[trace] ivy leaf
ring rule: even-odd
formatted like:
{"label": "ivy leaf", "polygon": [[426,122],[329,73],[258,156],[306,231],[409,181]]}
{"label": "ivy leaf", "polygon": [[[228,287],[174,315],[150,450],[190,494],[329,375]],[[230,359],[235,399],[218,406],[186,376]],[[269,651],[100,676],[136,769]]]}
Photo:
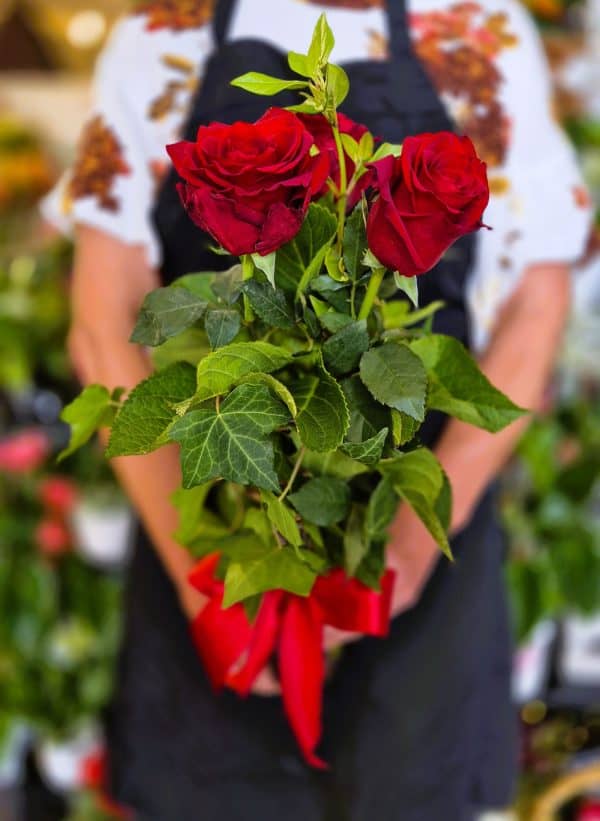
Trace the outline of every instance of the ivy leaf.
{"label": "ivy leaf", "polygon": [[407,345],[399,343],[388,343],[370,350],[361,356],[360,375],[363,382],[375,398],[380,402],[405,413],[418,421],[423,421],[425,413],[425,402],[427,391],[427,375],[420,359]]}
{"label": "ivy leaf", "polygon": [[275,528],[287,542],[296,547],[302,546],[303,541],[294,514],[287,505],[273,494],[265,491],[261,491],[261,499],[265,505],[268,518]]}
{"label": "ivy leaf", "polygon": [[276,280],[279,285],[286,290],[295,292],[303,277],[306,284],[320,272],[328,248],[336,232],[337,224],[335,216],[325,207],[315,203],[311,203],[301,228],[296,237],[280,248],[277,253],[277,261]]}
{"label": "ivy leaf", "polygon": [[188,488],[208,481],[214,478],[220,478],[269,490],[278,490],[279,484],[274,467],[274,448],[268,434],[289,421],[289,413],[283,404],[274,398],[266,387],[261,385],[240,385],[223,402],[219,410],[215,408],[203,408],[191,411],[173,425],[170,433],[171,439],[180,443],[183,478],[183,485]]}
{"label": "ivy leaf", "polygon": [[394,280],[397,288],[407,295],[409,299],[415,308],[419,308],[419,303],[418,284],[416,276],[408,277],[401,275],[401,273],[396,271],[394,274]]}
{"label": "ivy leaf", "polygon": [[207,302],[194,294],[184,287],[167,287],[154,290],[146,296],[130,339],[131,342],[151,346],[159,345],[190,327],[202,317],[207,307]]}
{"label": "ivy leaf", "polygon": [[332,31],[327,21],[325,14],[321,14],[317,21],[308,51],[307,55],[308,65],[317,68],[321,68],[327,64],[335,43],[335,39]]}
{"label": "ivy leaf", "polygon": [[326,341],[322,348],[325,364],[331,371],[337,375],[345,374],[355,369],[358,365],[362,355],[369,347],[369,336],[367,330],[366,320],[359,320],[349,322]]}
{"label": "ivy leaf", "polygon": [[350,424],[347,437],[350,442],[360,443],[377,435],[382,428],[390,426],[390,412],[388,408],[376,401],[363,384],[359,376],[354,376],[341,382],[350,410]]}
{"label": "ivy leaf", "polygon": [[261,341],[232,343],[210,354],[200,361],[197,371],[197,385],[196,400],[201,401],[225,393],[245,376],[252,373],[270,373],[280,369],[292,362],[292,355],[283,348]]}
{"label": "ivy leaf", "polygon": [[233,305],[238,299],[242,291],[242,268],[241,264],[236,264],[227,270],[214,275],[211,284],[211,291],[218,299],[229,305]]}
{"label": "ivy leaf", "polygon": [[364,522],[365,514],[363,509],[358,504],[353,504],[351,508],[343,538],[344,554],[344,562],[347,574],[350,576],[354,576],[362,561],[368,552],[369,548],[368,542],[365,538],[364,529]]}
{"label": "ivy leaf", "polygon": [[287,80],[274,77],[258,72],[248,72],[231,81],[231,85],[257,95],[266,96],[273,96],[285,90],[297,90],[306,88],[309,84],[305,81],[295,80]]}
{"label": "ivy leaf", "polygon": [[357,206],[347,219],[345,226],[343,241],[343,250],[344,262],[346,270],[353,280],[357,280],[365,270],[362,262],[367,244],[365,223],[361,209]]}
{"label": "ivy leaf", "polygon": [[399,504],[399,497],[396,492],[391,478],[385,475],[380,481],[371,495],[367,507],[365,521],[365,532],[369,542],[385,539],[387,529],[395,515]]}
{"label": "ivy leaf", "polygon": [[325,526],[334,524],[344,519],[348,512],[350,501],[350,491],[346,482],[337,478],[326,476],[322,476],[307,481],[300,489],[289,496],[289,500],[304,519],[317,525]]}
{"label": "ivy leaf", "polygon": [[419,448],[415,450],[401,454],[388,462],[380,463],[382,471],[391,479],[395,491],[410,505],[434,538],[444,553],[451,559],[452,555],[444,524],[449,518],[447,511],[448,497],[444,473],[434,454],[428,448]]}
{"label": "ivy leaf", "polygon": [[307,448],[319,452],[335,451],[343,441],[349,424],[349,413],[342,389],[335,379],[324,370],[300,378],[290,387],[298,408],[296,423],[301,441]]}
{"label": "ivy leaf", "polygon": [[293,550],[279,547],[272,547],[263,551],[260,555],[252,557],[244,561],[231,561],[228,566],[225,578],[225,589],[222,606],[226,608],[249,597],[274,589],[281,589],[300,596],[308,596],[316,579],[316,574],[306,563],[299,559]]}
{"label": "ivy leaf", "polygon": [[427,370],[429,381],[428,407],[442,411],[463,421],[494,433],[499,431],[526,413],[492,385],[471,356],[460,342],[452,337],[441,335],[429,335],[410,343],[412,350],[419,356]]}
{"label": "ivy leaf", "polygon": [[77,397],[62,410],[60,418],[71,427],[69,444],[58,456],[59,462],[66,458],[86,443],[99,428],[110,423],[114,413],[110,393],[106,388],[100,385],[89,385]]}
{"label": "ivy leaf", "polygon": [[287,407],[292,417],[295,418],[297,414],[297,407],[293,396],[285,385],[270,374],[260,373],[255,373],[245,376],[240,380],[240,384],[262,384],[269,388]]}
{"label": "ivy leaf", "polygon": [[294,327],[294,316],[285,294],[282,290],[273,288],[268,284],[252,279],[244,282],[243,291],[247,296],[254,311],[264,322],[273,327],[288,329]]}
{"label": "ivy leaf", "polygon": [[204,323],[207,336],[212,349],[214,350],[222,347],[230,343],[237,335],[241,326],[241,319],[238,311],[230,309],[215,309],[207,312]]}
{"label": "ivy leaf", "polygon": [[340,450],[351,458],[370,466],[378,463],[381,457],[388,433],[388,427],[381,430],[373,437],[359,443],[345,442],[340,446]]}
{"label": "ivy leaf", "polygon": [[195,384],[194,367],[180,361],[154,374],[136,386],[126,400],[113,423],[107,451],[107,457],[145,454],[168,442],[168,431],[177,415],[176,406],[193,395]]}

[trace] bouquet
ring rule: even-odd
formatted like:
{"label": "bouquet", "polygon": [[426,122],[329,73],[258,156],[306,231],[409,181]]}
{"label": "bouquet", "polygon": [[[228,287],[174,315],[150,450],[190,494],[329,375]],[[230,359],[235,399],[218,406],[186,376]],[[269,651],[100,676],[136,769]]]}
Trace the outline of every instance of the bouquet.
{"label": "bouquet", "polygon": [[63,414],[72,427],[71,451],[102,425],[111,426],[108,457],[145,453],[173,441],[180,446],[183,485],[175,500],[180,512],[178,539],[200,559],[189,581],[210,598],[193,627],[197,645],[211,681],[246,695],[264,665],[277,653],[284,707],[305,759],[314,766],[324,765],[315,752],[320,736],[324,663],[321,640],[324,625],[382,637],[387,632],[393,578],[385,563],[386,530],[401,501],[412,506],[448,557],[451,491],[436,456],[419,442],[419,429],[430,408],[496,432],[523,412],[489,383],[457,339],[431,333],[431,318],[440,305],[418,306],[416,276],[430,270],[455,239],[478,228],[488,199],[486,172],[469,139],[449,133],[411,135],[402,146],[376,142],[366,127],[337,112],[348,91],[348,77],[328,59],[335,41],[324,16],[320,18],[307,54],[290,53],[288,63],[299,79],[290,81],[250,72],[233,84],[261,96],[297,89],[302,101],[289,109],[271,108],[255,123],[213,124],[199,128],[196,142],[180,142],[167,148],[181,179],[180,198],[191,219],[214,238],[217,252],[238,257],[226,273],[194,272],[146,296],[131,341],[155,348],[158,370],[125,397],[97,385],[88,387]]}

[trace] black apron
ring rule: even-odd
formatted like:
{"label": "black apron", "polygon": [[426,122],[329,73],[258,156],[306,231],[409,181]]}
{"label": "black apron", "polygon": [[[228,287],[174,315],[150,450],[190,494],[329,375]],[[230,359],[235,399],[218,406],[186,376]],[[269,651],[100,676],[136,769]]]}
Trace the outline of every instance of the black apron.
{"label": "black apron", "polygon": [[[141,533],[129,576],[125,637],[115,698],[107,724],[111,794],[149,821],[280,821],[471,821],[476,807],[504,807],[511,799],[514,769],[514,721],[509,701],[510,643],[501,571],[503,548],[490,493],[483,500],[468,527],[453,542],[456,564],[440,561],[417,606],[394,620],[389,639],[364,639],[346,648],[326,688],[322,753],[332,766],[329,773],[316,773],[303,764],[278,698],[250,697],[243,701],[231,692],[214,696],[199,662],[173,587],[147,538]],[[343,112],[389,142],[400,142],[409,134],[453,129],[445,110],[411,48],[403,0],[387,0],[390,61],[358,61],[345,65],[352,88]],[[209,60],[182,137],[194,141],[199,124],[255,120],[265,111],[265,100],[229,86],[229,80],[249,70],[290,77],[285,54],[260,40],[226,40],[234,0],[217,4],[214,22],[216,50]],[[210,253],[210,240],[187,218],[175,189],[176,175],[172,171],[159,192],[153,217],[163,246],[163,278],[166,283],[187,272],[227,268],[231,261]],[[474,238],[470,235],[457,242],[435,269],[419,279],[421,305],[441,298],[447,305],[436,317],[435,330],[469,341],[464,285],[472,262]],[[423,440],[430,445],[438,435],[444,419],[432,414],[423,429]],[[284,106],[297,100],[283,93],[269,103]]]}

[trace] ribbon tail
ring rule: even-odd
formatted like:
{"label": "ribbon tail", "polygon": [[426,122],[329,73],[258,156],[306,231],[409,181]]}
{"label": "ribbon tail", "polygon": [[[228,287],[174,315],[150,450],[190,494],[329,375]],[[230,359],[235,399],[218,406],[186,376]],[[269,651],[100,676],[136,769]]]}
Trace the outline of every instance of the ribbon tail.
{"label": "ribbon tail", "polygon": [[236,691],[239,695],[247,696],[256,678],[265,666],[273,652],[276,644],[280,625],[280,612],[283,595],[282,591],[272,591],[265,594],[255,621],[246,659],[239,670],[228,675],[226,682],[227,686]]}
{"label": "ribbon tail", "polygon": [[354,578],[349,578],[342,569],[332,570],[327,576],[320,576],[313,589],[313,596],[321,611],[323,622],[339,629],[362,633],[368,635],[382,637],[386,636],[389,630],[390,612],[394,578],[394,571],[387,569],[381,580],[381,591],[375,591]]}
{"label": "ribbon tail", "polygon": [[283,613],[279,646],[279,667],[284,709],[303,755],[308,764],[319,769],[327,769],[327,764],[315,754],[315,749],[322,735],[322,694],[325,672],[322,645],[322,632],[323,626],[318,609],[312,600],[290,595]]}

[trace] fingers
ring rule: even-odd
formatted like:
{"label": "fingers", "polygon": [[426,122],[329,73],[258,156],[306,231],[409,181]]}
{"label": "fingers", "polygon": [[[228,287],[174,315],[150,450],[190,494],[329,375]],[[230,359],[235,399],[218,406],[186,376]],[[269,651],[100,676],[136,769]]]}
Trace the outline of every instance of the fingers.
{"label": "fingers", "polygon": [[251,692],[255,695],[259,695],[265,697],[277,696],[281,694],[281,687],[279,682],[273,672],[269,667],[265,667],[257,677],[252,687]]}

